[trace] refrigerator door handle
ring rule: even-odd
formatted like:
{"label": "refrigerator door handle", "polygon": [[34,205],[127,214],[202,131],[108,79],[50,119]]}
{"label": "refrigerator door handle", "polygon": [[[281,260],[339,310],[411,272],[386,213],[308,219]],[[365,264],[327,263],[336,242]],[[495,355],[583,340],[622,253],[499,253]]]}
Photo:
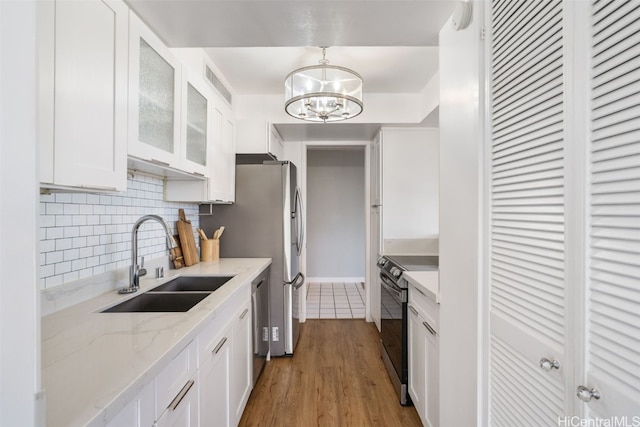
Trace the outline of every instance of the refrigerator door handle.
{"label": "refrigerator door handle", "polygon": [[303,273],[299,272],[298,272],[294,279],[290,282],[286,281],[284,283],[285,287],[287,285],[292,285],[293,289],[297,289],[301,287],[304,283],[305,281],[305,277]]}
{"label": "refrigerator door handle", "polygon": [[297,186],[295,196],[295,208],[294,217],[296,221],[296,244],[298,256],[301,255],[304,242],[304,210],[303,208],[301,192],[299,187]]}

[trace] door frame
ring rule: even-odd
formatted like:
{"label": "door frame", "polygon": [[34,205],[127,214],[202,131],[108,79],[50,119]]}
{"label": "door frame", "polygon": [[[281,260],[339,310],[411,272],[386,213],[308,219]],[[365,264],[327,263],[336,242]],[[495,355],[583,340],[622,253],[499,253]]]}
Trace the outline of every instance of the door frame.
{"label": "door frame", "polygon": [[[370,307],[371,293],[371,283],[370,270],[371,266],[370,241],[370,219],[369,215],[370,197],[370,182],[368,178],[370,171],[370,152],[369,147],[373,141],[346,141],[302,141],[300,173],[300,180],[299,185],[301,189],[302,198],[304,206],[308,206],[307,187],[307,155],[310,148],[334,148],[361,147],[364,152],[365,196],[364,204],[365,224],[365,297],[365,321],[372,322]],[[300,321],[305,323],[307,315],[306,305],[307,281],[301,289],[299,305],[300,309]],[[305,240],[300,257],[300,267],[301,271],[307,272],[307,240]],[[307,227],[307,222],[305,217],[304,227],[305,236],[308,236]]]}

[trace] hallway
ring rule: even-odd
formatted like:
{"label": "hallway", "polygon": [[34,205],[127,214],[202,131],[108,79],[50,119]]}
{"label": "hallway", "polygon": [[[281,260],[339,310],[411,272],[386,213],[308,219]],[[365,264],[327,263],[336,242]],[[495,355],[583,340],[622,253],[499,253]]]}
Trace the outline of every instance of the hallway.
{"label": "hallway", "polygon": [[303,325],[299,342],[293,357],[276,358],[268,362],[252,393],[239,426],[332,426],[372,426],[399,427],[422,426],[414,407],[401,407],[379,354],[379,334],[374,324],[359,320],[309,320]]}
{"label": "hallway", "polygon": [[306,297],[307,319],[365,319],[365,292],[364,283],[358,282],[356,283],[309,283]]}

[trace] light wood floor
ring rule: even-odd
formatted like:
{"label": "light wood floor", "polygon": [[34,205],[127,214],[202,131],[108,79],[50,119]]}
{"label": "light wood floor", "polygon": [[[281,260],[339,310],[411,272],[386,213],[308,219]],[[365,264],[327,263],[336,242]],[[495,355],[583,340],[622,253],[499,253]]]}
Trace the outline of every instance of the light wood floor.
{"label": "light wood floor", "polygon": [[313,319],[306,322],[303,326],[298,345],[293,358],[275,358],[268,362],[253,391],[240,422],[240,426],[291,426],[299,427],[318,426],[404,426],[422,426],[414,407],[401,407],[379,354],[379,334],[374,324],[359,320],[319,320]]}

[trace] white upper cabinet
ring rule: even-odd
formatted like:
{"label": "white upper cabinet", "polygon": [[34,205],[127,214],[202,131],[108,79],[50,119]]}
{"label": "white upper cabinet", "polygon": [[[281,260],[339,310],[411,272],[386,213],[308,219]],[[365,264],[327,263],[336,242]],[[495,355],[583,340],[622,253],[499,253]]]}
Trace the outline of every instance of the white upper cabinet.
{"label": "white upper cabinet", "polygon": [[236,150],[237,154],[266,154],[275,159],[282,159],[284,151],[283,139],[273,125],[269,122],[261,120],[243,120],[237,122],[237,131]]}
{"label": "white upper cabinet", "polygon": [[212,165],[213,165],[209,188],[209,196],[208,200],[227,203],[235,201],[235,128],[234,123],[231,117],[231,109],[220,99],[219,107],[214,110],[214,117],[213,122],[219,126],[220,132],[218,136],[220,141],[213,144]]}
{"label": "white upper cabinet", "polygon": [[180,147],[180,101],[180,94],[182,85],[180,63],[163,43],[135,14],[130,13],[129,59],[130,63],[129,84],[129,135],[128,154],[150,162],[179,169],[182,167]]}
{"label": "white upper cabinet", "polygon": [[208,177],[210,173],[210,160],[211,134],[209,114],[211,103],[211,90],[202,79],[193,75],[183,66],[182,102],[181,107],[182,113],[181,146],[182,158],[181,169],[194,174]]}
{"label": "white upper cabinet", "polygon": [[379,168],[379,183],[374,179],[374,185],[378,185],[377,198],[380,212],[382,253],[390,250],[394,240],[405,239],[427,238],[439,234],[439,130],[431,128],[382,128],[377,150],[378,158],[374,158],[375,166]]}
{"label": "white upper cabinet", "polygon": [[211,98],[212,102],[209,114],[209,126],[211,134],[211,142],[208,159],[209,165],[208,180],[204,181],[172,180],[166,182],[165,191],[165,200],[170,201],[225,203],[231,203],[235,201],[235,131],[231,107],[214,93]]}
{"label": "white upper cabinet", "polygon": [[128,9],[122,1],[116,0],[65,1],[59,0],[54,3],[43,2],[39,6],[39,36],[40,86],[39,99],[40,179],[43,187],[61,187],[105,191],[126,191],[126,147],[127,129]]}

